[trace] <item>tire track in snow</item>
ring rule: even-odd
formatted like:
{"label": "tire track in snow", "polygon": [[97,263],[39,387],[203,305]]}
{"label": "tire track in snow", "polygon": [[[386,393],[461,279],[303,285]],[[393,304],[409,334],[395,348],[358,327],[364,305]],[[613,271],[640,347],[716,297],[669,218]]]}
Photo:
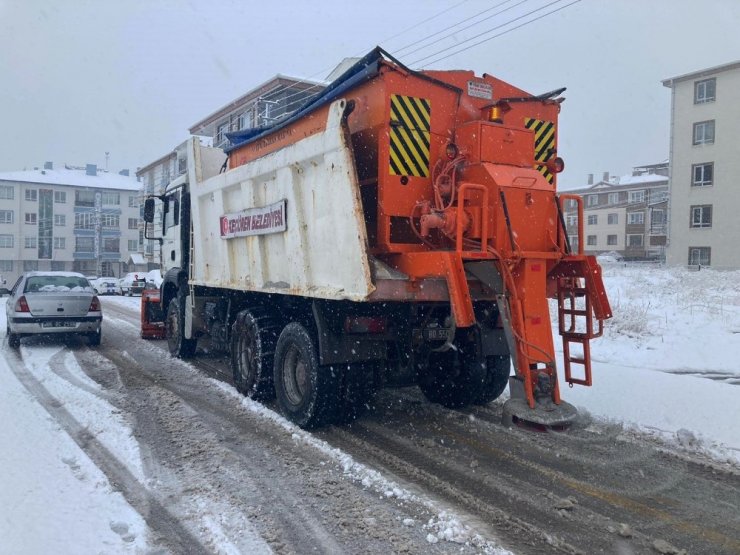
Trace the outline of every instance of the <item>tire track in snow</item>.
{"label": "tire track in snow", "polygon": [[168,511],[166,507],[143,486],[120,460],[116,457],[66,410],[61,402],[50,394],[43,384],[26,369],[21,355],[7,349],[6,359],[11,370],[19,381],[79,447],[106,476],[113,489],[120,492],[133,509],[139,513],[152,531],[159,537],[155,538],[156,543],[166,545],[175,552],[190,554],[208,553],[205,547]]}

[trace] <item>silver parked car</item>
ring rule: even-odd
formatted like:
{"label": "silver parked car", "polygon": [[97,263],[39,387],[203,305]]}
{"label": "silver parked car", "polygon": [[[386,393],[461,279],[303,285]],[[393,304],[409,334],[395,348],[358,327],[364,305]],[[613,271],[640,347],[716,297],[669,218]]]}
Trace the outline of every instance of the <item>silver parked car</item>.
{"label": "silver parked car", "polygon": [[35,334],[72,334],[86,336],[90,345],[97,346],[101,341],[102,315],[101,304],[88,280],[82,274],[67,272],[29,272],[22,275],[14,285],[6,304],[7,320],[7,335],[10,346],[16,348],[20,345],[20,340],[23,336]]}

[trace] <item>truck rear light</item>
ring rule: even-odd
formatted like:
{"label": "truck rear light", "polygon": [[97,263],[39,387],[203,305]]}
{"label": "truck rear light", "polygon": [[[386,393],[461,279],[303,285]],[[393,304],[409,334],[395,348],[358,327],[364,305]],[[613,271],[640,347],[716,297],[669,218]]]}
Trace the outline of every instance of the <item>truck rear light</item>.
{"label": "truck rear light", "polygon": [[385,318],[381,317],[353,316],[349,316],[345,318],[344,329],[345,333],[384,333],[386,330],[386,322]]}
{"label": "truck rear light", "polygon": [[90,307],[89,308],[89,312],[99,312],[101,311],[101,307],[99,299],[97,296],[93,296]]}
{"label": "truck rear light", "polygon": [[547,169],[552,173],[559,173],[563,171],[565,166],[563,158],[556,157],[549,160],[546,164]]}
{"label": "truck rear light", "polygon": [[21,296],[17,301],[14,308],[15,312],[23,312],[27,313],[30,312],[30,309],[25,298],[25,296]]}

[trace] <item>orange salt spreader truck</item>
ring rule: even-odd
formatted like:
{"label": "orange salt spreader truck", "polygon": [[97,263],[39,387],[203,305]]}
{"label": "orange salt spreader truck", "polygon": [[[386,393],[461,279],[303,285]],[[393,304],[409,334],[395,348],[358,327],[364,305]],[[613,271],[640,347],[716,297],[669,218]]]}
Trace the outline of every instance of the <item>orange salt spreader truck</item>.
{"label": "orange salt spreader truck", "polygon": [[[269,127],[231,133],[222,170],[218,156],[195,140],[188,147],[188,172],[158,198],[165,203],[164,239],[163,262],[164,278],[160,298],[172,355],[192,356],[201,337],[230,352],[236,388],[257,399],[276,395],[279,409],[304,428],[356,418],[377,386],[418,384],[428,399],[451,408],[488,403],[510,388],[502,419],[555,426],[568,425],[576,416],[575,408],[561,399],[548,299],[556,299],[564,356],[564,379],[570,384],[592,385],[589,341],[600,335],[611,311],[597,262],[583,253],[582,201],[578,196],[557,193],[555,181],[564,164],[557,151],[557,133],[562,89],[534,96],[490,75],[477,76],[471,71],[412,71],[377,47],[300,109]],[[578,242],[571,245],[562,216],[566,201],[578,210]],[[153,220],[154,199],[148,199],[144,219]]]}

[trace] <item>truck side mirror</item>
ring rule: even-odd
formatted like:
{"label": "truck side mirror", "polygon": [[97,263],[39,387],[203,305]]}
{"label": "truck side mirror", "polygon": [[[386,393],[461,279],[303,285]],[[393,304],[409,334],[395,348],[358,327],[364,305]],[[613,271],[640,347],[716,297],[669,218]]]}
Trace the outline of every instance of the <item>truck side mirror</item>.
{"label": "truck side mirror", "polygon": [[155,202],[153,198],[146,198],[144,206],[144,221],[148,223],[154,223],[155,206]]}

